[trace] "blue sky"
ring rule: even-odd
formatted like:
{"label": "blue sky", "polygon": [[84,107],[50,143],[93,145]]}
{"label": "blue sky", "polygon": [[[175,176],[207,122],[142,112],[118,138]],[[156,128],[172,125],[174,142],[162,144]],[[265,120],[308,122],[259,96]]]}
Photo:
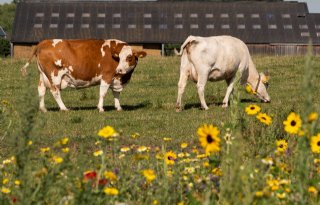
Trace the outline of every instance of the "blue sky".
{"label": "blue sky", "polygon": [[[311,13],[320,13],[320,0],[299,0],[297,1],[303,2],[307,2],[310,14]],[[11,1],[13,0],[0,0],[0,4],[7,3],[13,2]],[[291,1],[289,0],[284,0],[287,1]]]}

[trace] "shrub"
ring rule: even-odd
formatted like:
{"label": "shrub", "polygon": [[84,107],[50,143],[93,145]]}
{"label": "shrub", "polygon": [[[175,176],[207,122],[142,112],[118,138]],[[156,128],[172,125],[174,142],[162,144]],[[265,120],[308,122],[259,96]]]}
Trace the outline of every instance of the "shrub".
{"label": "shrub", "polygon": [[5,39],[0,39],[0,55],[1,57],[5,57],[9,55],[10,55],[10,41],[9,41]]}

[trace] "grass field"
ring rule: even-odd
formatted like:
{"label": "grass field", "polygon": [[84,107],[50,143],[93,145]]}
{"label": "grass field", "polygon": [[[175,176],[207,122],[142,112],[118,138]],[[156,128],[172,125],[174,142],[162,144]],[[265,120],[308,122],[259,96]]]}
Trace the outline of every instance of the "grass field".
{"label": "grass field", "polygon": [[[319,112],[320,94],[320,57],[313,57],[307,61],[307,57],[272,57],[256,56],[252,59],[259,71],[268,71],[271,77],[268,91],[272,103],[264,104],[254,96],[245,92],[244,86],[239,87],[239,99],[235,96],[231,108],[225,109],[220,106],[226,90],[225,82],[207,83],[205,97],[210,109],[206,111],[201,110],[195,84],[189,81],[183,98],[184,110],[177,114],[175,110],[180,59],[176,57],[150,57],[140,60],[129,84],[122,92],[120,101],[124,111],[119,112],[114,109],[112,95],[109,91],[105,100],[105,113],[99,113],[97,109],[99,87],[93,87],[79,90],[69,89],[62,91],[62,99],[70,111],[62,113],[48,90],[45,101],[49,111],[45,113],[38,112],[38,96],[37,92],[38,72],[34,63],[28,69],[28,77],[23,77],[19,72],[25,61],[0,58],[0,98],[1,102],[0,161],[20,153],[27,156],[28,162],[36,161],[37,151],[42,147],[52,146],[61,139],[67,137],[70,150],[70,162],[72,169],[84,170],[96,168],[102,170],[116,165],[133,171],[149,165],[159,172],[166,172],[168,168],[151,160],[143,164],[136,164],[132,161],[117,162],[114,152],[111,161],[100,163],[91,154],[98,149],[96,144],[98,131],[108,125],[119,131],[121,137],[114,146],[119,147],[131,147],[146,146],[164,153],[169,150],[175,150],[176,153],[181,152],[180,143],[188,143],[191,151],[197,147],[200,151],[197,129],[204,124],[212,124],[221,130],[221,137],[230,132],[232,136],[237,137],[231,148],[225,144],[219,156],[219,165],[211,162],[216,161],[208,157],[210,164],[221,167],[224,174],[220,182],[221,186],[209,185],[204,189],[194,188],[194,192],[184,191],[183,180],[178,177],[176,182],[172,184],[157,175],[158,184],[151,191],[141,187],[125,177],[117,185],[120,192],[117,198],[105,199],[96,192],[85,196],[87,200],[99,198],[94,204],[105,204],[108,200],[112,205],[116,202],[124,202],[128,204],[212,204],[218,201],[222,204],[268,204],[272,203],[283,204],[317,204],[319,197],[309,198],[301,188],[291,184],[292,191],[287,193],[285,202],[279,197],[268,196],[262,199],[255,199],[255,191],[264,186],[259,179],[252,184],[249,179],[245,182],[235,173],[243,164],[247,165],[243,172],[249,174],[258,168],[265,171],[256,175],[261,178],[271,171],[260,166],[261,158],[269,156],[276,147],[275,140],[286,139],[293,150],[307,150],[297,148],[298,140],[294,141],[284,130],[283,122],[291,111],[305,117],[311,112]],[[47,185],[35,182],[29,182],[33,187],[29,191],[11,192],[21,197],[29,196],[27,204],[35,204],[36,199],[41,204],[58,204],[64,196],[60,190],[69,190],[74,199],[79,195],[60,184],[56,184],[60,191],[52,191]],[[255,104],[261,107],[262,111],[272,117],[272,124],[268,126],[263,125],[254,118],[245,114],[245,107],[251,104]],[[35,163],[34,167],[25,162],[18,165],[29,173],[41,168],[42,164]],[[320,190],[319,181],[315,181],[309,172],[304,182],[306,187],[313,185]],[[305,175],[291,171],[288,178],[293,181],[298,180]],[[40,186],[50,194],[52,198],[34,191]],[[26,151],[26,140],[32,140],[34,149]],[[289,164],[302,163],[295,154]],[[317,134],[317,125],[313,125],[311,134]],[[139,139],[132,138],[133,133],[138,133]],[[103,150],[114,149],[108,144]],[[9,203],[9,198],[3,198],[3,202]],[[123,187],[134,186],[132,190]],[[70,202],[68,204],[77,204],[75,200]],[[2,172],[2,179],[6,178]],[[18,176],[22,175],[16,170]],[[167,142],[164,138],[170,138]],[[173,197],[170,193],[176,193]]]}

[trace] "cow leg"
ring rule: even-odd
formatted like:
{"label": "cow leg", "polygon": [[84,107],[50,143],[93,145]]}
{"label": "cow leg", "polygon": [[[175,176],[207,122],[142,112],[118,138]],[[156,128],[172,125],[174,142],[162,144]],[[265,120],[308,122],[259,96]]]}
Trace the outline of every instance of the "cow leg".
{"label": "cow leg", "polygon": [[106,81],[102,80],[101,79],[100,90],[99,101],[97,107],[99,111],[100,112],[104,112],[103,106],[104,98],[107,92],[109,87],[110,87],[110,83],[109,85]]}
{"label": "cow leg", "polygon": [[122,111],[122,107],[121,107],[119,99],[120,93],[121,92],[113,91],[114,101],[114,105],[117,111]]}
{"label": "cow leg", "polygon": [[39,102],[39,107],[40,111],[45,112],[47,112],[47,109],[45,108],[44,97],[46,92],[46,88],[44,80],[42,74],[40,74],[40,77],[38,86]]}
{"label": "cow leg", "polygon": [[53,85],[52,85],[50,89],[51,92],[54,98],[59,106],[61,111],[68,111],[68,110],[64,104],[61,98],[60,90],[57,86]]}
{"label": "cow leg", "polygon": [[189,72],[191,72],[192,66],[188,59],[188,57],[186,53],[184,53],[181,58],[180,72],[180,76],[178,84],[178,94],[176,104],[176,111],[179,112],[182,110],[182,96],[185,90],[185,88],[187,84],[188,76]]}
{"label": "cow leg", "polygon": [[234,78],[228,79],[226,81],[228,86],[227,89],[225,97],[224,96],[222,107],[224,108],[228,107],[229,98],[233,90],[233,88],[235,80],[234,79],[236,78],[232,77]]}
{"label": "cow leg", "polygon": [[202,109],[207,110],[209,109],[205,101],[204,95],[204,91],[208,76],[208,74],[202,73],[204,74],[199,74],[198,77],[197,87],[199,99],[200,99],[201,107]]}
{"label": "cow leg", "polygon": [[182,99],[182,96],[185,90],[186,85],[187,83],[188,77],[185,73],[185,72],[182,71],[180,74],[180,78],[178,84],[178,93],[176,105],[176,111],[179,112],[182,110],[182,101],[181,103]]}

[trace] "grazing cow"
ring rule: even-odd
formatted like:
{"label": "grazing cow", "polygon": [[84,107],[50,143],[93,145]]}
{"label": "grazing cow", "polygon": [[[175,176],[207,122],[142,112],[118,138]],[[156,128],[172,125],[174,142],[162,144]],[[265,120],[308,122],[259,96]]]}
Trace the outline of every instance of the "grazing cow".
{"label": "grazing cow", "polygon": [[54,39],[50,40],[45,40],[39,43],[34,50],[30,59],[22,69],[23,74],[26,74],[26,70],[33,56],[37,56],[37,64],[40,74],[40,78],[38,88],[40,103],[39,107],[41,111],[46,112],[44,100],[44,95],[48,87],[61,110],[68,110],[61,99],[60,90],[67,87],[78,88],[83,88],[100,84],[100,93],[98,105],[98,110],[103,113],[103,100],[109,88],[113,91],[115,106],[116,110],[122,110],[119,100],[119,95],[123,88],[129,81],[139,58],[143,58],[147,54],[143,51],[135,51],[126,43],[115,39],[107,40],[69,40]]}
{"label": "grazing cow", "polygon": [[262,73],[258,73],[253,63],[247,47],[241,40],[230,36],[221,36],[205,37],[189,36],[182,45],[179,55],[181,56],[180,75],[178,86],[178,94],[176,106],[176,111],[181,111],[181,100],[188,78],[197,83],[197,88],[202,108],[206,110],[209,109],[204,98],[204,90],[207,80],[214,81],[226,80],[228,86],[226,94],[223,100],[223,108],[228,106],[229,97],[232,92],[234,83],[237,81],[236,76],[237,71],[239,71],[241,75],[241,83],[247,83],[252,89],[258,98],[265,102],[270,102],[270,98],[266,90],[268,77]]}

